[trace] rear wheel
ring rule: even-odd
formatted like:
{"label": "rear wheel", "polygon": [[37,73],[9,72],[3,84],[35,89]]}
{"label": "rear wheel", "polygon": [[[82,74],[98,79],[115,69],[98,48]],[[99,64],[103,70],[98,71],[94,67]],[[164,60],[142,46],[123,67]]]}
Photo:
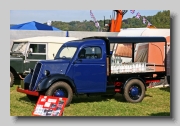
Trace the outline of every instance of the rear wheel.
{"label": "rear wheel", "polygon": [[10,72],[10,87],[12,87],[14,83],[14,74],[13,76],[12,72]]}
{"label": "rear wheel", "polygon": [[45,94],[47,96],[63,97],[67,98],[66,105],[67,106],[69,106],[72,100],[73,96],[73,92],[71,88],[66,82],[60,81],[59,82],[55,82],[47,91]]}
{"label": "rear wheel", "polygon": [[124,97],[126,100],[127,101],[133,103],[141,102],[143,99],[145,95],[145,87],[143,83],[141,83],[143,82],[137,79],[133,79],[129,81],[126,85],[124,89]]}

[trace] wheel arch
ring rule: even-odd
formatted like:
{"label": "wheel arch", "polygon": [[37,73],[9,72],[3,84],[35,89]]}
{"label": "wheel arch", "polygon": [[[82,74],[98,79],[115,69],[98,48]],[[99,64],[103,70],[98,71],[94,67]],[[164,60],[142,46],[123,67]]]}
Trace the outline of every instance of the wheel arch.
{"label": "wheel arch", "polygon": [[57,81],[52,85],[51,85],[45,93],[46,96],[52,96],[61,97],[65,97],[67,98],[66,105],[67,106],[69,106],[73,98],[73,91],[71,87],[67,82],[63,81]]}
{"label": "wheel arch", "polygon": [[38,87],[38,91],[43,91],[47,90],[55,83],[59,81],[63,81],[67,83],[72,89],[74,93],[77,93],[75,84],[74,83],[72,79],[68,77],[61,74],[54,74],[52,75],[51,75],[43,80],[42,81],[39,85]]}
{"label": "wheel arch", "polygon": [[67,83],[72,89],[74,93],[78,93],[76,91],[76,89],[74,84],[70,79],[60,78],[56,80],[52,83],[51,84],[49,87],[50,89],[50,86],[59,81],[62,81]]}
{"label": "wheel arch", "polygon": [[19,78],[19,76],[14,68],[10,66],[10,72],[15,76],[13,77]]}
{"label": "wheel arch", "polygon": [[132,77],[128,79],[127,79],[124,84],[123,86],[123,90],[124,89],[127,83],[133,79],[137,79],[141,81],[144,85],[145,86],[145,90],[147,90],[146,84],[144,80],[140,77]]}

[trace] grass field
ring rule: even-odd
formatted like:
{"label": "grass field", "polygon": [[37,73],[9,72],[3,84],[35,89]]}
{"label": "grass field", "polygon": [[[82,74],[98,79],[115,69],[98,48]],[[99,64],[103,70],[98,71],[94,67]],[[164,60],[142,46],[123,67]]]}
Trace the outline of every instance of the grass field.
{"label": "grass field", "polygon": [[[91,97],[84,96],[74,97],[72,102],[70,106],[66,107],[64,111],[64,116],[170,116],[170,90],[169,86],[164,88],[148,88],[144,100],[140,103],[133,104],[127,102],[123,99],[122,95],[118,94],[112,97],[90,96]],[[35,106],[35,102],[33,102],[29,101],[25,94],[20,93],[16,91],[16,89],[17,85],[14,85],[14,86],[10,88],[10,115],[13,116],[31,116],[33,110]]]}

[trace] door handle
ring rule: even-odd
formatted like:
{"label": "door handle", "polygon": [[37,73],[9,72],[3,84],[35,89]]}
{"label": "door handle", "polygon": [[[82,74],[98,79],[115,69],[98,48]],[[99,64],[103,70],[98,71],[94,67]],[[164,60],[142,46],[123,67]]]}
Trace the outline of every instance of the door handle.
{"label": "door handle", "polygon": [[101,65],[103,67],[106,65]]}
{"label": "door handle", "polygon": [[74,61],[73,64],[75,64],[79,62],[82,62],[82,59],[78,59]]}

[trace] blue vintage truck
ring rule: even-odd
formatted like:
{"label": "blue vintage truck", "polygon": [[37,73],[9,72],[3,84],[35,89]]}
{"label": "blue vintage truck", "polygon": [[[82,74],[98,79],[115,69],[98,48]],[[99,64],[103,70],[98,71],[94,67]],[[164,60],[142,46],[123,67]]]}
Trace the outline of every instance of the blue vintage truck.
{"label": "blue vintage truck", "polygon": [[[22,82],[21,87],[17,86],[17,91],[23,93],[27,94],[27,97],[31,100],[37,99],[41,95],[64,97],[66,96],[67,100],[66,106],[70,105],[70,104],[73,99],[73,95],[84,94],[90,95],[97,94],[104,94],[113,95],[119,93],[123,95],[127,102],[136,103],[140,102],[144,99],[146,90],[149,83],[159,81],[166,76],[166,62],[164,62],[164,70],[160,71],[157,71],[153,68],[156,68],[156,64],[147,63],[144,59],[142,62],[135,62],[134,59],[137,55],[136,45],[139,43],[143,44],[148,43],[154,43],[152,44],[160,43],[164,44],[165,49],[167,44],[165,37],[130,37],[122,36],[120,37],[89,37],[78,40],[73,40],[65,43],[61,46],[54,59],[55,60],[46,60],[38,61],[34,69],[31,69],[31,73],[26,76],[23,84]],[[128,63],[124,63],[119,60],[116,64],[112,61],[113,50],[111,46],[114,44],[130,45],[132,46],[128,46],[132,52],[131,61]],[[161,54],[166,51],[160,50]],[[154,56],[157,56],[156,50]],[[116,66],[112,66],[113,63]]]}

